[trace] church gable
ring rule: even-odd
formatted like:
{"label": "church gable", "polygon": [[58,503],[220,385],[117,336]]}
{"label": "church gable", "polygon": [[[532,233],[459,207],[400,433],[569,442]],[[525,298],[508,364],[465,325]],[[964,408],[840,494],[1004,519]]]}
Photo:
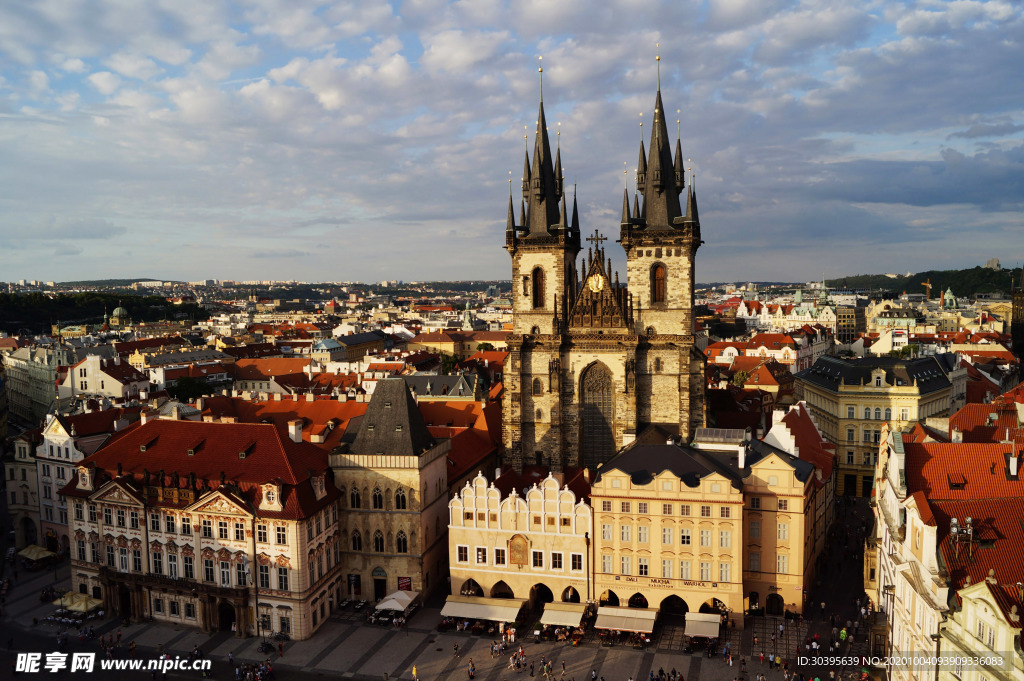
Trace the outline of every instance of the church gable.
{"label": "church gable", "polygon": [[[617,273],[613,283],[609,277],[609,270],[605,265],[605,250],[599,246],[595,249],[588,249],[589,263],[570,315],[570,328],[628,329],[633,324],[632,311],[632,301],[627,288],[619,283]],[[607,239],[599,236],[595,229],[595,234],[587,240],[598,244]]]}

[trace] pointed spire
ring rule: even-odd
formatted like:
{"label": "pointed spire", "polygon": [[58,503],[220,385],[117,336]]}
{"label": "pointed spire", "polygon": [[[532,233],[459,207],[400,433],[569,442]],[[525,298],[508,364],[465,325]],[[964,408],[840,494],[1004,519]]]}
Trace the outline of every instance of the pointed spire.
{"label": "pointed spire", "polygon": [[695,238],[700,239],[700,227],[695,188],[691,180],[691,184],[688,190],[687,196],[685,222],[694,225],[692,227]]}
{"label": "pointed spire", "polygon": [[624,189],[624,194],[622,211],[621,224],[625,225],[629,224],[630,220],[629,199],[628,194],[628,190]]}
{"label": "pointed spire", "polygon": [[634,193],[633,219],[639,220],[641,216],[640,211],[640,207],[638,198],[638,194]]}
{"label": "pointed spire", "polygon": [[556,149],[556,154],[554,170],[556,194],[557,198],[561,199],[563,195],[563,174],[560,157],[560,131],[558,131],[558,141]]}
{"label": "pointed spire", "polygon": [[522,227],[527,224],[526,213],[526,207],[525,200],[521,200],[520,219],[519,226]]}
{"label": "pointed spire", "polygon": [[[531,171],[528,150],[525,153],[524,167],[522,179],[522,185],[523,197],[525,198],[529,196],[531,181]],[[524,139],[527,137],[524,134]]]}
{"label": "pointed spire", "polygon": [[566,200],[563,199],[561,203],[561,208],[558,226],[560,230],[566,230],[568,227]]}
{"label": "pointed spire", "polygon": [[681,143],[677,136],[675,152],[674,166],[675,178],[675,185],[678,194],[685,188],[685,171],[682,156]]}
{"label": "pointed spire", "polygon": [[552,160],[543,103],[540,102],[533,157],[529,173],[528,212],[528,222],[523,225],[529,236],[547,236],[551,227],[559,221],[559,202],[560,192],[557,188],[554,168],[552,166]]}
{"label": "pointed spire", "polygon": [[571,230],[577,234],[579,233],[580,225],[579,226],[578,210],[576,194],[576,187],[574,183],[574,189],[573,204],[571,224]]}
{"label": "pointed spire", "polygon": [[669,182],[668,173],[675,171],[669,140],[661,93],[659,88],[656,97],[655,107],[645,181],[640,184],[640,191],[645,195],[644,212],[648,229],[669,230],[674,228],[676,218],[680,217],[682,213],[679,197],[679,191],[674,191],[676,182]]}
{"label": "pointed spire", "polygon": [[638,164],[637,165],[637,184],[640,188],[645,184],[646,180],[647,165],[645,148],[643,140],[641,140],[640,147]]}
{"label": "pointed spire", "polygon": [[514,233],[515,229],[514,208],[511,194],[510,193],[509,200],[506,231]]}

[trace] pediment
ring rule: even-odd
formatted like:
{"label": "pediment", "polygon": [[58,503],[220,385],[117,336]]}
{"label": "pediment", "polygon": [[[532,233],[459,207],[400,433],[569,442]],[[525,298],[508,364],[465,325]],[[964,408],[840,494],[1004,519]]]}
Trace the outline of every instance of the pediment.
{"label": "pediment", "polygon": [[224,515],[237,515],[250,516],[249,510],[232,497],[218,490],[206,495],[184,509],[187,512],[191,512]]}
{"label": "pediment", "polygon": [[571,327],[584,328],[627,328],[632,316],[629,307],[629,296],[628,289],[611,280],[610,274],[605,266],[603,249],[597,248],[591,256],[587,271],[581,283],[569,316]]}
{"label": "pediment", "polygon": [[95,491],[89,498],[91,502],[102,502],[123,504],[140,508],[144,505],[135,492],[118,480],[112,480],[103,485],[100,489]]}

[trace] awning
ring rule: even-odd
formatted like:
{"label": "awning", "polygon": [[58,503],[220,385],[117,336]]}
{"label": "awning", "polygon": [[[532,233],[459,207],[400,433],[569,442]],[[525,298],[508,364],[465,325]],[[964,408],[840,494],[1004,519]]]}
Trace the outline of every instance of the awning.
{"label": "awning", "polygon": [[29,560],[36,561],[46,558],[52,557],[56,555],[55,553],[37,545],[29,545],[17,553],[19,555]]}
{"label": "awning", "polygon": [[387,610],[405,612],[409,606],[418,596],[419,592],[399,590],[387,596],[379,602],[375,608],[377,610]]}
{"label": "awning", "polygon": [[515,621],[520,611],[527,601],[523,599],[503,599],[452,595],[447,597],[446,603],[441,612],[441,616],[471,619],[477,619],[501,622],[511,622]]}
{"label": "awning", "polygon": [[598,615],[595,628],[630,632],[649,633],[653,631],[653,627],[658,611],[653,609],[605,606],[598,609]]}
{"label": "awning", "polygon": [[559,626],[575,627],[579,626],[587,606],[585,604],[566,602],[553,602],[545,604],[544,611],[540,620],[540,624]]}
{"label": "awning", "polygon": [[716,638],[719,636],[721,621],[721,615],[713,613],[703,613],[687,612],[685,616],[685,634],[692,637],[701,637]]}

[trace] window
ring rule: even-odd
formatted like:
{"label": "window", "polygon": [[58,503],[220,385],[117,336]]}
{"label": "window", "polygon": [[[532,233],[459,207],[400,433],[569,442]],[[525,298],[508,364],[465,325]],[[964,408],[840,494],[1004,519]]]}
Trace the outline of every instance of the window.
{"label": "window", "polygon": [[542,382],[540,378],[534,378],[532,382],[532,393],[535,397],[543,394],[543,386]]}
{"label": "window", "polygon": [[881,387],[882,385],[882,378],[879,374],[874,377],[874,386],[877,387]]}
{"label": "window", "polygon": [[162,554],[158,552],[154,552],[152,555],[152,571],[157,574],[163,574],[163,558]]}
{"label": "window", "polygon": [[664,515],[673,515],[673,511],[674,507],[673,504],[663,504],[662,513]]}
{"label": "window", "polygon": [[758,520],[751,520],[748,525],[749,529],[749,537],[752,539],[759,539],[761,536],[761,522]]}
{"label": "window", "polygon": [[571,570],[576,571],[581,571],[583,568],[583,554],[574,553],[570,554],[571,562]]}
{"label": "window", "polygon": [[[108,506],[103,509],[103,520],[104,524],[111,525],[113,521],[112,520],[112,511]],[[44,487],[44,490],[48,490],[48,487]],[[43,495],[46,496],[48,499],[48,495]]]}
{"label": "window", "polygon": [[270,588],[270,565],[258,565],[258,576],[259,588],[266,589]]}
{"label": "window", "polygon": [[871,410],[869,407],[865,407],[863,413],[863,418],[868,421],[871,417]]}
{"label": "window", "polygon": [[202,538],[212,538],[213,535],[212,530],[212,521],[208,519],[202,519]]}
{"label": "window", "polygon": [[601,505],[602,503],[602,512],[612,512],[612,502],[609,500],[602,500]]}
{"label": "window", "polygon": [[761,568],[760,561],[761,556],[760,553],[748,553],[749,567],[749,571],[759,572]]}
{"label": "window", "polygon": [[710,581],[711,577],[711,562],[700,561],[700,581]]}
{"label": "window", "polygon": [[108,566],[113,568],[115,565],[115,556],[114,547],[107,545],[106,548],[106,561]]}
{"label": "window", "polygon": [[787,523],[778,523],[777,530],[777,540],[789,540],[789,528]]}
{"label": "window", "polygon": [[701,505],[700,509],[700,513],[701,517],[710,518],[711,516],[711,505]]}
{"label": "window", "polygon": [[554,552],[551,555],[551,569],[556,570],[563,570],[563,554]]}
{"label": "window", "polygon": [[195,619],[196,615],[195,609],[195,605],[186,601],[184,610],[186,619]]}
{"label": "window", "polygon": [[649,576],[649,559],[646,557],[638,557],[638,576]]}
{"label": "window", "polygon": [[153,599],[153,608],[155,613],[163,614],[163,600],[159,598]]}
{"label": "window", "polygon": [[543,552],[539,551],[532,551],[532,566],[535,568],[543,568],[544,564],[543,557]]}
{"label": "window", "polygon": [[226,587],[231,587],[230,568],[230,563],[227,561],[220,561],[220,585]]}
{"label": "window", "polygon": [[[176,554],[170,553],[167,558],[168,558],[168,576],[172,578],[178,578],[178,557]],[[241,562],[237,566],[242,567]]]}
{"label": "window", "polygon": [[620,525],[620,540],[623,542],[631,542],[631,525]]}
{"label": "window", "polygon": [[851,428],[847,428],[847,441],[851,441],[851,442],[856,440],[856,436],[855,429]]}
{"label": "window", "polygon": [[691,515],[691,508],[689,504],[682,504],[680,507],[680,516],[687,517]]}
{"label": "window", "polygon": [[77,548],[77,552],[78,560],[84,562],[86,560],[85,540],[77,540],[76,544]]}
{"label": "window", "polygon": [[750,509],[761,509],[761,497],[750,497]]}
{"label": "window", "polygon": [[463,563],[468,563],[468,546],[457,546],[457,561]]}
{"label": "window", "polygon": [[711,547],[711,530],[700,530],[700,547]]}
{"label": "window", "polygon": [[407,536],[404,531],[399,531],[396,536],[396,553],[408,553],[408,540]]}
{"label": "window", "polygon": [[278,589],[284,591],[289,590],[289,577],[288,568],[284,567],[278,567]]}
{"label": "window", "polygon": [[544,308],[544,273],[542,269],[538,267],[533,270],[532,275],[532,307],[535,309]]}
{"label": "window", "polygon": [[774,487],[778,486],[778,477],[776,476],[769,476],[768,479],[768,484],[770,487]]}
{"label": "window", "polygon": [[[75,520],[81,521],[84,517],[84,510],[82,504],[76,502],[74,505],[74,514]],[[11,472],[13,473],[13,468]]]}
{"label": "window", "polygon": [[383,495],[379,488],[375,488],[372,493],[372,509],[383,509]]}
{"label": "window", "polygon": [[788,572],[788,556],[783,555],[779,555],[777,558],[777,573],[784,574]]}
{"label": "window", "polygon": [[133,510],[129,512],[129,527],[132,529],[139,529],[139,514],[137,510]]}
{"label": "window", "polygon": [[212,559],[204,559],[204,581],[209,582],[214,582],[215,578],[214,565]]}
{"label": "window", "polygon": [[[395,492],[394,503],[395,501],[395,509],[400,510],[405,510],[407,507],[407,498],[405,492],[400,489]],[[335,514],[336,516],[336,509]]]}
{"label": "window", "polygon": [[[153,531],[159,532],[161,528],[160,523],[160,517],[158,513],[150,513],[150,530]],[[106,513],[105,515],[105,523],[106,521]]]}
{"label": "window", "polygon": [[731,532],[723,530],[724,531],[720,531],[720,548],[731,548]]}
{"label": "window", "polygon": [[218,538],[222,540],[228,540],[228,525],[227,521],[218,521]]}
{"label": "window", "polygon": [[687,580],[691,579],[691,561],[680,561],[680,569],[679,578],[683,580]]}
{"label": "window", "polygon": [[874,410],[874,420],[881,420],[882,418],[882,413],[881,409],[876,407]]}
{"label": "window", "polygon": [[789,507],[788,504],[789,499],[778,499],[778,511],[787,511]]}
{"label": "window", "polygon": [[731,567],[729,563],[719,563],[719,582],[730,582],[730,567]]}
{"label": "window", "polygon": [[100,557],[99,550],[99,546],[97,542],[90,542],[90,548],[91,562],[95,563],[99,563]]}
{"label": "window", "polygon": [[183,556],[183,575],[185,579],[191,580],[195,578],[194,565],[194,557],[190,556]]}
{"label": "window", "polygon": [[357,489],[353,488],[350,494],[350,508],[357,509],[361,507],[360,504],[361,503],[360,494]]}
{"label": "window", "polygon": [[141,551],[136,549],[132,553],[133,570],[136,572],[142,572],[143,568]]}
{"label": "window", "polygon": [[720,518],[730,518],[731,514],[731,508],[723,505],[720,509]]}
{"label": "window", "polygon": [[892,416],[892,409],[888,407],[884,409],[884,419],[887,421],[891,420]]}
{"label": "window", "polygon": [[909,420],[909,408],[904,407],[900,409],[900,420],[904,421]]}
{"label": "window", "polygon": [[478,547],[476,550],[476,564],[487,564],[487,549]]}
{"label": "window", "polygon": [[257,525],[257,541],[260,543],[268,543],[268,525]]}
{"label": "window", "polygon": [[506,550],[501,548],[494,548],[494,565],[506,565]]}
{"label": "window", "polygon": [[855,452],[849,449],[846,454],[846,463],[849,465],[855,465]]}
{"label": "window", "polygon": [[606,574],[612,573],[612,555],[602,555],[602,572]]}
{"label": "window", "polygon": [[651,272],[651,300],[652,304],[661,303],[665,303],[666,281],[666,267],[660,263],[653,266]]}
{"label": "window", "polygon": [[384,538],[383,534],[380,530],[376,530],[374,534],[373,539],[373,548],[374,552],[383,553],[385,549]]}
{"label": "window", "polygon": [[671,527],[664,527],[662,530],[662,543],[666,545],[672,544],[673,540],[673,531]]}
{"label": "window", "polygon": [[[662,370],[662,362],[661,358],[655,358],[654,367],[654,371],[659,374]],[[650,334],[648,335],[652,335],[654,334]]]}
{"label": "window", "polygon": [[[52,499],[52,490],[48,485],[43,488],[43,499]],[[50,513],[51,518],[47,518],[52,520],[52,509],[47,509]],[[106,509],[108,517],[109,515],[109,509]]]}
{"label": "window", "polygon": [[612,539],[613,526],[611,524],[603,523],[602,526],[602,540],[607,541],[611,541]]}
{"label": "window", "polygon": [[648,502],[638,502],[638,514],[649,514],[649,506]]}
{"label": "window", "polygon": [[181,521],[181,533],[185,535],[192,535],[192,528],[191,521],[189,516],[182,516]]}
{"label": "window", "polygon": [[620,503],[620,509],[621,513],[631,513],[631,505],[629,501],[625,501]]}
{"label": "window", "polygon": [[672,579],[672,568],[673,560],[662,560],[662,578],[668,579]]}
{"label": "window", "polygon": [[681,529],[681,545],[691,545],[691,531],[689,528]]}
{"label": "window", "polygon": [[287,528],[284,526],[276,526],[276,543],[280,545],[287,545]]}
{"label": "window", "polygon": [[351,546],[353,551],[362,551],[362,541],[360,532],[357,530],[353,532],[351,539]]}
{"label": "window", "polygon": [[644,525],[640,525],[638,528],[638,543],[649,543],[649,526]]}
{"label": "window", "polygon": [[244,524],[236,522],[234,525],[234,539],[237,541],[244,541],[245,537]]}
{"label": "window", "polygon": [[92,504],[88,504],[88,514],[89,522],[93,522],[93,523],[97,521],[97,517],[96,506]]}
{"label": "window", "polygon": [[855,411],[855,407],[851,405],[847,407],[847,418],[851,419],[855,419],[856,417]]}
{"label": "window", "polygon": [[881,441],[880,440],[881,431],[877,430],[873,430],[873,442],[877,444]]}
{"label": "window", "polygon": [[631,575],[631,558],[628,556],[621,556],[620,559],[620,574],[625,575]]}

